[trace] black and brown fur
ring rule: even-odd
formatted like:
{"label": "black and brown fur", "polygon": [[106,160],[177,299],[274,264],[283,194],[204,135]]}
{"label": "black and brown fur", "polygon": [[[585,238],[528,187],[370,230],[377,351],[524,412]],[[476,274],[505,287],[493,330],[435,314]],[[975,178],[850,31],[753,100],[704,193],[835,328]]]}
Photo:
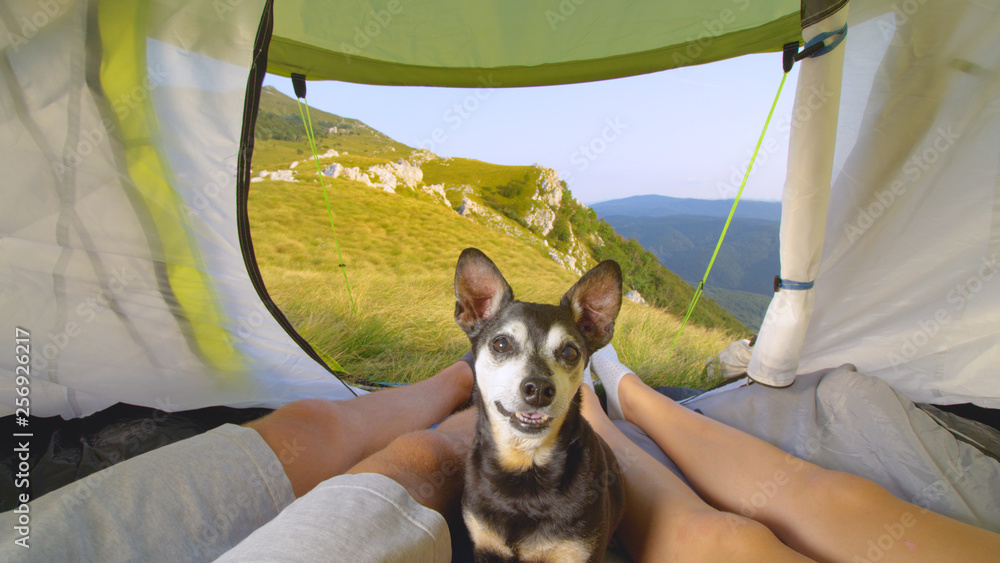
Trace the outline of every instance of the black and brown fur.
{"label": "black and brown fur", "polygon": [[584,275],[563,297],[559,306],[518,301],[495,265],[478,249],[465,249],[456,267],[456,322],[469,336],[476,359],[475,403],[478,408],[477,432],[467,468],[462,507],[477,561],[600,561],[621,517],[624,495],[622,473],[610,449],[580,414],[580,387],[584,367],[592,353],[612,340],[614,321],[621,306],[621,270],[615,262],[606,260]]}

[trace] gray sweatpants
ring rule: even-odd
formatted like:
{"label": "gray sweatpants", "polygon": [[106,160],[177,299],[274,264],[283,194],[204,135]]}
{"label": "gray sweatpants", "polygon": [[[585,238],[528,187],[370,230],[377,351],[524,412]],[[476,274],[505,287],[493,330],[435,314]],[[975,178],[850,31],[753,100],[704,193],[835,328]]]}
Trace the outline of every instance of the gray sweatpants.
{"label": "gray sweatpants", "polygon": [[15,544],[16,513],[0,513],[0,561],[202,561],[220,558],[229,561],[319,561],[451,561],[450,537],[444,517],[414,501],[403,487],[385,476],[372,474],[338,476],[322,483],[297,501],[277,457],[255,430],[227,424],[219,428],[114,465],[31,502],[28,549]]}

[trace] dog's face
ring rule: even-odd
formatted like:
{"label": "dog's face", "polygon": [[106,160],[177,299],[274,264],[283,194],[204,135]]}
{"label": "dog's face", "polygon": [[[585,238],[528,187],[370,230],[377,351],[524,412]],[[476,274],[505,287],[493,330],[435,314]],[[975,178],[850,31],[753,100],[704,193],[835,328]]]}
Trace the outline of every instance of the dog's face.
{"label": "dog's face", "polygon": [[559,306],[514,301],[512,290],[491,260],[476,249],[466,249],[459,258],[455,279],[456,301],[455,321],[469,336],[474,350],[477,383],[485,411],[495,435],[503,441],[522,444],[527,447],[543,442],[548,434],[556,432],[582,381],[583,370],[591,354],[611,340],[615,320],[621,305],[621,270],[614,261],[605,261],[586,273],[563,297]]}

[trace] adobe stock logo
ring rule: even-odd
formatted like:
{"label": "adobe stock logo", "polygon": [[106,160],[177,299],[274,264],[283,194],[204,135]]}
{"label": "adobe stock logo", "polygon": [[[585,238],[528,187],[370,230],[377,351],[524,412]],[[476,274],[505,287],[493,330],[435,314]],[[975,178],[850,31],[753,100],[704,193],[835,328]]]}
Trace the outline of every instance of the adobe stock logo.
{"label": "adobe stock logo", "polygon": [[851,246],[880,219],[895,203],[906,195],[909,189],[949,151],[959,141],[960,135],[954,132],[951,126],[939,127],[935,130],[936,135],[919,152],[915,152],[902,166],[901,170],[903,177],[894,181],[887,187],[876,192],[870,202],[864,207],[858,209],[855,221],[844,224],[843,230],[848,242]]}
{"label": "adobe stock logo", "polygon": [[69,0],[41,0],[36,3],[39,9],[27,17],[23,16],[17,19],[16,24],[6,36],[14,54],[18,53],[21,47],[39,34],[41,30],[63,15],[73,3]]}
{"label": "adobe stock logo", "polygon": [[[620,117],[606,117],[600,132],[588,141],[579,145],[570,155],[569,159],[576,172],[584,172],[597,160],[608,151],[610,146],[621,138],[623,132],[628,129],[629,125],[621,121]],[[573,171],[560,170],[558,175],[567,182],[573,181]]]}
{"label": "adobe stock logo", "polygon": [[501,87],[501,83],[495,80],[492,74],[485,76],[480,76],[476,79],[481,85],[466,96],[460,101],[453,104],[442,113],[441,119],[449,125],[449,129],[438,127],[432,130],[429,136],[416,141],[415,145],[420,148],[435,152],[437,148],[448,140],[450,131],[455,132],[481,108],[483,104],[493,96],[497,88]]}
{"label": "adobe stock logo", "polygon": [[[373,9],[369,10],[365,23],[354,27],[353,45],[342,41],[339,47],[349,65],[351,62],[351,57],[361,55],[364,50],[390,26],[394,18],[402,14],[405,8],[401,0],[389,0],[383,9],[377,10]],[[407,0],[408,3],[413,0]]]}

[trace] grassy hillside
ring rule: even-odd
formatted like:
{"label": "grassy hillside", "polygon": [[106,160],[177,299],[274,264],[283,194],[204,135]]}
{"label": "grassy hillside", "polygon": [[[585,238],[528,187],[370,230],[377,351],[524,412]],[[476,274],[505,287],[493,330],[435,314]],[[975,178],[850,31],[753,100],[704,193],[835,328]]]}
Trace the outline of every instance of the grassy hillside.
{"label": "grassy hillside", "polygon": [[[459,216],[450,209],[419,200],[388,194],[337,179],[329,182],[337,230],[357,311],[353,313],[337,255],[319,184],[260,181],[251,189],[249,206],[255,250],[268,291],[299,331],[314,347],[337,360],[351,374],[377,381],[412,381],[421,379],[452,362],[469,348],[467,338],[453,322],[454,299],[453,284],[454,265],[462,248],[476,245],[496,262],[520,299],[556,302],[579,277],[527,246]],[[677,318],[658,309],[625,302],[613,341],[621,357],[655,384],[699,385],[704,361],[737,337],[732,331],[688,325],[673,358],[666,358],[666,349],[679,325]]]}
{"label": "grassy hillside", "polygon": [[[638,288],[647,300],[668,310],[625,303],[614,341],[622,358],[655,384],[699,385],[704,361],[747,332],[740,323],[712,301],[705,300],[671,358],[665,355],[692,290],[634,241],[619,238],[593,211],[575,201],[553,171],[537,166],[506,166],[418,153],[357,121],[313,110],[312,117],[333,125],[318,139],[321,153],[334,148],[338,156],[320,160],[324,167],[333,162],[365,172],[375,166],[419,165],[423,179],[415,189],[400,185],[394,194],[347,177],[325,178],[350,287],[358,312],[353,313],[317,173],[306,144],[274,124],[284,122],[277,112],[296,107],[280,94],[265,92],[256,146],[253,172],[282,170],[293,174],[294,182],[256,178],[250,189],[249,212],[255,251],[268,291],[296,328],[316,349],[339,362],[350,374],[374,381],[415,381],[449,364],[468,349],[467,338],[453,322],[454,297],[452,285],[455,261],[463,247],[478,246],[496,262],[521,299],[555,302],[580,276],[553,260],[553,251],[581,257],[580,272],[602,258],[616,258],[624,268],[627,286]],[[558,199],[547,235],[524,214],[539,211],[537,200],[542,194]],[[455,210],[468,198],[485,208],[484,215],[460,216]]]}
{"label": "grassy hillside", "polygon": [[758,332],[772,298],[772,295],[765,295],[743,291],[713,288],[707,288],[704,294],[709,297],[755,332]]}

